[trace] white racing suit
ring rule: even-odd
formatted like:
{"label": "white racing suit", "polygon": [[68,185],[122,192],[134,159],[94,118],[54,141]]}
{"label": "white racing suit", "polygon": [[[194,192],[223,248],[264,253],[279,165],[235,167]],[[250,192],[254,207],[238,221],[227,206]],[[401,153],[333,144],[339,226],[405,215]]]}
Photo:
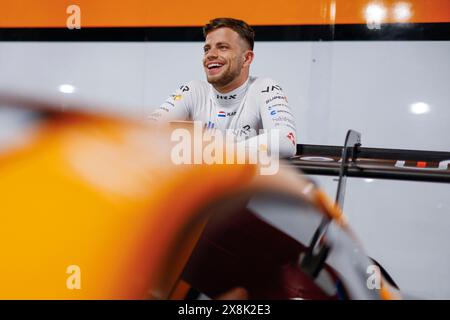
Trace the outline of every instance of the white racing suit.
{"label": "white racing suit", "polygon": [[[278,145],[279,157],[286,158],[296,154],[296,130],[294,118],[283,90],[276,82],[269,78],[263,78],[249,77],[245,83],[231,92],[223,94],[214,89],[212,85],[203,81],[192,81],[182,86],[161,105],[149,115],[149,120],[166,122],[183,120],[196,121],[201,121],[206,129],[215,130],[217,129],[225,133],[227,129],[232,130],[236,141],[245,141],[246,145],[251,145],[251,139],[255,139],[258,134],[262,134],[261,129],[266,132],[273,129],[278,129],[279,137]],[[272,147],[268,145],[269,152]]]}

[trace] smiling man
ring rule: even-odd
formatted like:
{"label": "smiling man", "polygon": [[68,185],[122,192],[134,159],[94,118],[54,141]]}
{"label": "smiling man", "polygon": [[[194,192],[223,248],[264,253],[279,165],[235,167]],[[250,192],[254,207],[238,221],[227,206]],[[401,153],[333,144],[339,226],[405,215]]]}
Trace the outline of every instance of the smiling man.
{"label": "smiling man", "polygon": [[254,58],[254,30],[243,21],[230,18],[218,18],[210,21],[203,29],[205,40],[204,46],[203,65],[207,81],[192,81],[182,86],[148,117],[155,121],[167,121],[182,120],[201,121],[206,129],[225,131],[232,130],[235,140],[248,142],[253,138],[257,138],[260,129],[269,130],[277,129],[279,134],[279,156],[285,158],[295,155],[296,149],[296,131],[294,118],[283,90],[275,81],[269,78],[257,78],[249,75],[251,64]]}

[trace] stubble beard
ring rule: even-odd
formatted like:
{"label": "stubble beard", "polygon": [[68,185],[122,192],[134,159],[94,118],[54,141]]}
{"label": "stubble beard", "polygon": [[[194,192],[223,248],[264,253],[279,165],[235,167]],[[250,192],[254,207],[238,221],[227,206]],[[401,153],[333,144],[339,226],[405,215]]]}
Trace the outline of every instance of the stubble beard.
{"label": "stubble beard", "polygon": [[212,85],[215,87],[223,87],[229,84],[235,79],[239,76],[242,68],[242,64],[240,64],[233,70],[228,69],[219,77],[217,79],[207,77],[207,81]]}

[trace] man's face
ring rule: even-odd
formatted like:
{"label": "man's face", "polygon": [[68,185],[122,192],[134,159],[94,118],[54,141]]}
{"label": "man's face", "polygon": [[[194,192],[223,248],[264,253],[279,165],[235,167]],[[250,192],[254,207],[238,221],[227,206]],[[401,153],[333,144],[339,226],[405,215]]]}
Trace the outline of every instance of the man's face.
{"label": "man's face", "polygon": [[236,32],[229,28],[223,27],[210,32],[206,37],[204,48],[203,66],[207,77],[207,81],[215,86],[222,87],[228,84],[238,77],[241,73],[244,63],[245,52],[248,49],[244,40]]}

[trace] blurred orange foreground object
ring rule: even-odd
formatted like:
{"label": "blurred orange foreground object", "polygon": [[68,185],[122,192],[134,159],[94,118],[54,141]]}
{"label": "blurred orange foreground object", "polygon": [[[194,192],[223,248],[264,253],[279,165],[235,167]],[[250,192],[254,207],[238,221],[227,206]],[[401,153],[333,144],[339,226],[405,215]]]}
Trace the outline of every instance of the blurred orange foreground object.
{"label": "blurred orange foreground object", "polygon": [[[1,200],[0,249],[2,256],[0,267],[0,299],[125,299],[166,298],[171,282],[176,281],[205,220],[193,220],[200,207],[240,185],[248,184],[254,175],[255,169],[252,165],[220,166],[175,166],[170,163],[169,135],[137,123],[74,113],[55,113],[39,121],[25,144],[0,154],[0,188]],[[175,253],[178,259],[167,268],[168,253]]]}
{"label": "blurred orange foreground object", "polygon": [[[0,115],[19,113],[18,119],[14,137],[0,143],[0,253],[0,299],[173,299],[180,282],[180,277],[209,217],[237,213],[256,195],[282,195],[312,208],[319,216],[326,215],[334,219],[325,196],[318,196],[319,189],[297,172],[283,166],[275,176],[258,175],[258,166],[249,164],[231,165],[175,165],[171,159],[172,142],[170,138],[170,128],[151,126],[133,121],[79,112],[57,112],[55,102],[9,95],[0,92],[0,105],[22,105],[5,113],[0,107]],[[342,247],[352,253],[353,239],[348,247],[345,242],[352,237],[346,224],[339,224],[338,238],[345,240]],[[360,283],[359,276],[366,269],[354,270],[353,286],[359,290],[366,282]],[[235,291],[223,292],[219,298],[235,297]],[[238,296],[245,298],[248,293],[239,289]],[[282,211],[282,201],[278,207]]]}

